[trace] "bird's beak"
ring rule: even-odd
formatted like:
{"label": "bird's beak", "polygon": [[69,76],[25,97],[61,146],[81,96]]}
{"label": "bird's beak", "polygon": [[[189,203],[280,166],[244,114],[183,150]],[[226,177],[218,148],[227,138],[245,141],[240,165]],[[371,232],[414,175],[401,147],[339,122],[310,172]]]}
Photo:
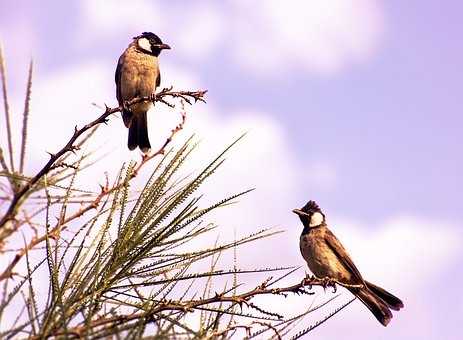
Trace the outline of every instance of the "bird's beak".
{"label": "bird's beak", "polygon": [[162,49],[171,49],[171,47],[167,44],[161,43],[163,44],[159,44],[155,45],[157,48]]}
{"label": "bird's beak", "polygon": [[308,216],[309,218],[309,214],[306,213],[299,209],[295,209],[291,211],[299,216]]}

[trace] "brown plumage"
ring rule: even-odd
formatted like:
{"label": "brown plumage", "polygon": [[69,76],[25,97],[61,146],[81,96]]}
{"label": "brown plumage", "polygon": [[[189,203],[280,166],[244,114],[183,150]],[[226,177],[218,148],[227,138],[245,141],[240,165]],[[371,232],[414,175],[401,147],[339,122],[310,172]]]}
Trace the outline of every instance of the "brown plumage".
{"label": "brown plumage", "polygon": [[300,237],[300,247],[301,253],[313,274],[320,278],[331,278],[343,283],[354,285],[362,285],[365,287],[359,288],[348,288],[373,314],[380,323],[385,326],[389,323],[392,317],[391,310],[400,310],[404,306],[401,300],[384,289],[364,280],[362,276],[345,249],[333,233],[329,230],[325,220],[325,216],[314,201],[310,201],[304,208],[293,210],[300,218],[304,226],[303,232]]}
{"label": "brown plumage", "polygon": [[[133,41],[124,52],[119,59],[115,75],[116,89],[116,96],[120,105],[124,106],[126,102],[136,97],[149,96],[155,92],[156,87],[160,85],[160,75],[158,57],[162,49],[169,49],[170,47],[162,42],[159,37],[149,32],[144,32],[142,35],[135,37]],[[144,153],[148,153],[151,147],[148,135],[147,122],[147,112],[153,104],[149,102],[142,102],[123,109],[122,115],[125,126],[129,129],[128,140],[128,147],[131,151],[138,146]]]}

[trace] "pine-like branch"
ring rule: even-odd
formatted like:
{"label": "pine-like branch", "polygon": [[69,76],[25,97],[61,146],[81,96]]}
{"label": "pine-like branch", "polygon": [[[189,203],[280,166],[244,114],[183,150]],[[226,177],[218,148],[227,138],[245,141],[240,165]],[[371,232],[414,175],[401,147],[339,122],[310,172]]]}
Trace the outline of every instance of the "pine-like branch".
{"label": "pine-like branch", "polygon": [[[351,285],[328,279],[321,279],[314,277],[307,277],[299,283],[286,287],[272,289],[267,287],[265,282],[254,289],[250,291],[236,295],[229,295],[216,293],[215,295],[209,298],[195,300],[179,301],[168,300],[154,301],[155,305],[150,310],[126,315],[119,315],[106,318],[100,318],[87,324],[83,324],[70,329],[69,332],[73,334],[81,334],[84,330],[89,328],[97,332],[97,327],[110,327],[125,324],[135,320],[153,320],[158,318],[161,313],[168,311],[173,311],[188,312],[208,305],[220,303],[227,303],[238,304],[242,309],[243,305],[249,306],[252,298],[261,295],[281,295],[287,293],[299,294],[307,287],[320,286],[325,288],[329,286],[335,288],[336,284],[346,287],[362,288],[362,285]],[[338,309],[320,322],[316,324],[313,328],[325,321],[345,307],[352,301]],[[59,329],[51,336],[58,336],[65,335]],[[300,334],[306,334],[307,330],[303,330]]]}
{"label": "pine-like branch", "polygon": [[[65,146],[61,148],[58,152],[50,154],[50,159],[34,177],[26,183],[15,193],[5,214],[0,220],[0,229],[4,227],[6,223],[14,218],[16,209],[22,197],[40,180],[50,171],[57,160],[64,155],[76,151],[77,148],[75,144],[78,138],[87,131],[100,124],[106,123],[110,115],[122,111],[123,106],[113,108],[107,107],[105,112],[96,119],[79,129],[76,126],[73,134]],[[204,97],[207,91],[172,91],[172,89],[164,88],[158,93],[152,96],[135,98],[123,104],[126,107],[130,107],[135,104],[145,101],[149,101],[154,102],[158,101],[170,106],[174,105],[167,101],[167,98],[179,98],[189,103],[200,101],[205,102]],[[171,138],[175,132],[172,132],[172,134],[165,143],[164,147],[170,142]],[[148,157],[145,161],[152,159]]]}
{"label": "pine-like branch", "polygon": [[2,47],[0,44],[0,74],[2,85],[2,90],[4,106],[5,119],[6,123],[7,132],[8,152],[9,150],[10,168],[11,172],[14,172],[15,168],[14,166],[13,149],[13,145],[11,129],[10,115],[8,99],[7,86],[7,80],[5,60]]}
{"label": "pine-like branch", "polygon": [[27,85],[25,101],[24,107],[22,132],[21,147],[20,160],[19,171],[22,175],[24,168],[25,158],[25,154],[27,139],[28,121],[30,106],[31,93],[32,85],[33,61],[31,59],[30,63],[29,68]]}
{"label": "pine-like branch", "polygon": [[[71,222],[79,218],[88,212],[97,209],[100,203],[103,198],[122,188],[123,183],[118,183],[111,187],[107,185],[101,187],[100,193],[92,200],[68,217],[58,220],[56,224],[49,232],[49,237],[57,238],[57,233],[64,227]],[[40,236],[36,236],[23,248],[18,251],[8,266],[0,274],[0,282],[6,279],[12,278],[15,275],[14,268],[25,254],[39,244],[46,240],[46,234]],[[166,148],[176,133],[182,129],[185,122],[186,117],[185,113],[182,113],[182,122],[175,128],[174,128],[164,144],[156,151],[149,155],[143,155],[142,160],[131,174],[128,180],[133,180],[137,175],[141,169],[148,161],[156,156],[164,154]]]}

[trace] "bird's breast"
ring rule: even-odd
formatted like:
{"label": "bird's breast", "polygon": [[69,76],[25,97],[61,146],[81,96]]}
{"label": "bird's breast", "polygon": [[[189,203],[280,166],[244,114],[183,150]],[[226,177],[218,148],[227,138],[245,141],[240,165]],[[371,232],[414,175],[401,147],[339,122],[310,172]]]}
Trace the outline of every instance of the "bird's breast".
{"label": "bird's breast", "polygon": [[316,232],[301,235],[300,242],[301,253],[307,263],[310,270],[314,275],[320,278],[329,277],[341,280],[345,280],[345,269],[331,249],[326,243],[323,236]]}
{"label": "bird's breast", "polygon": [[[121,72],[121,78],[120,82],[121,92],[121,98],[125,101],[130,100],[136,97],[151,95],[155,90],[157,79],[159,75],[158,62],[158,58],[153,56],[141,53],[134,50],[128,49],[125,54]],[[132,106],[132,110],[135,114],[138,112],[146,112],[151,107],[152,103],[140,103]]]}

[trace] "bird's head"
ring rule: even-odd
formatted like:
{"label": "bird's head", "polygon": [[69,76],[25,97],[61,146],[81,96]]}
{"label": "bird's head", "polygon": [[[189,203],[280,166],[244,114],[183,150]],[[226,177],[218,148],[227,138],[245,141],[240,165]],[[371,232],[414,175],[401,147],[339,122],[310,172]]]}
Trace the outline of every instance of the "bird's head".
{"label": "bird's head", "polygon": [[325,223],[325,216],[315,201],[309,201],[305,206],[300,209],[294,209],[293,212],[298,215],[300,219],[304,226],[310,228],[319,226]]}
{"label": "bird's head", "polygon": [[170,46],[162,42],[160,38],[155,34],[151,32],[143,32],[142,34],[133,38],[136,41],[137,47],[141,52],[156,56],[159,56],[160,52],[164,49],[170,49]]}

